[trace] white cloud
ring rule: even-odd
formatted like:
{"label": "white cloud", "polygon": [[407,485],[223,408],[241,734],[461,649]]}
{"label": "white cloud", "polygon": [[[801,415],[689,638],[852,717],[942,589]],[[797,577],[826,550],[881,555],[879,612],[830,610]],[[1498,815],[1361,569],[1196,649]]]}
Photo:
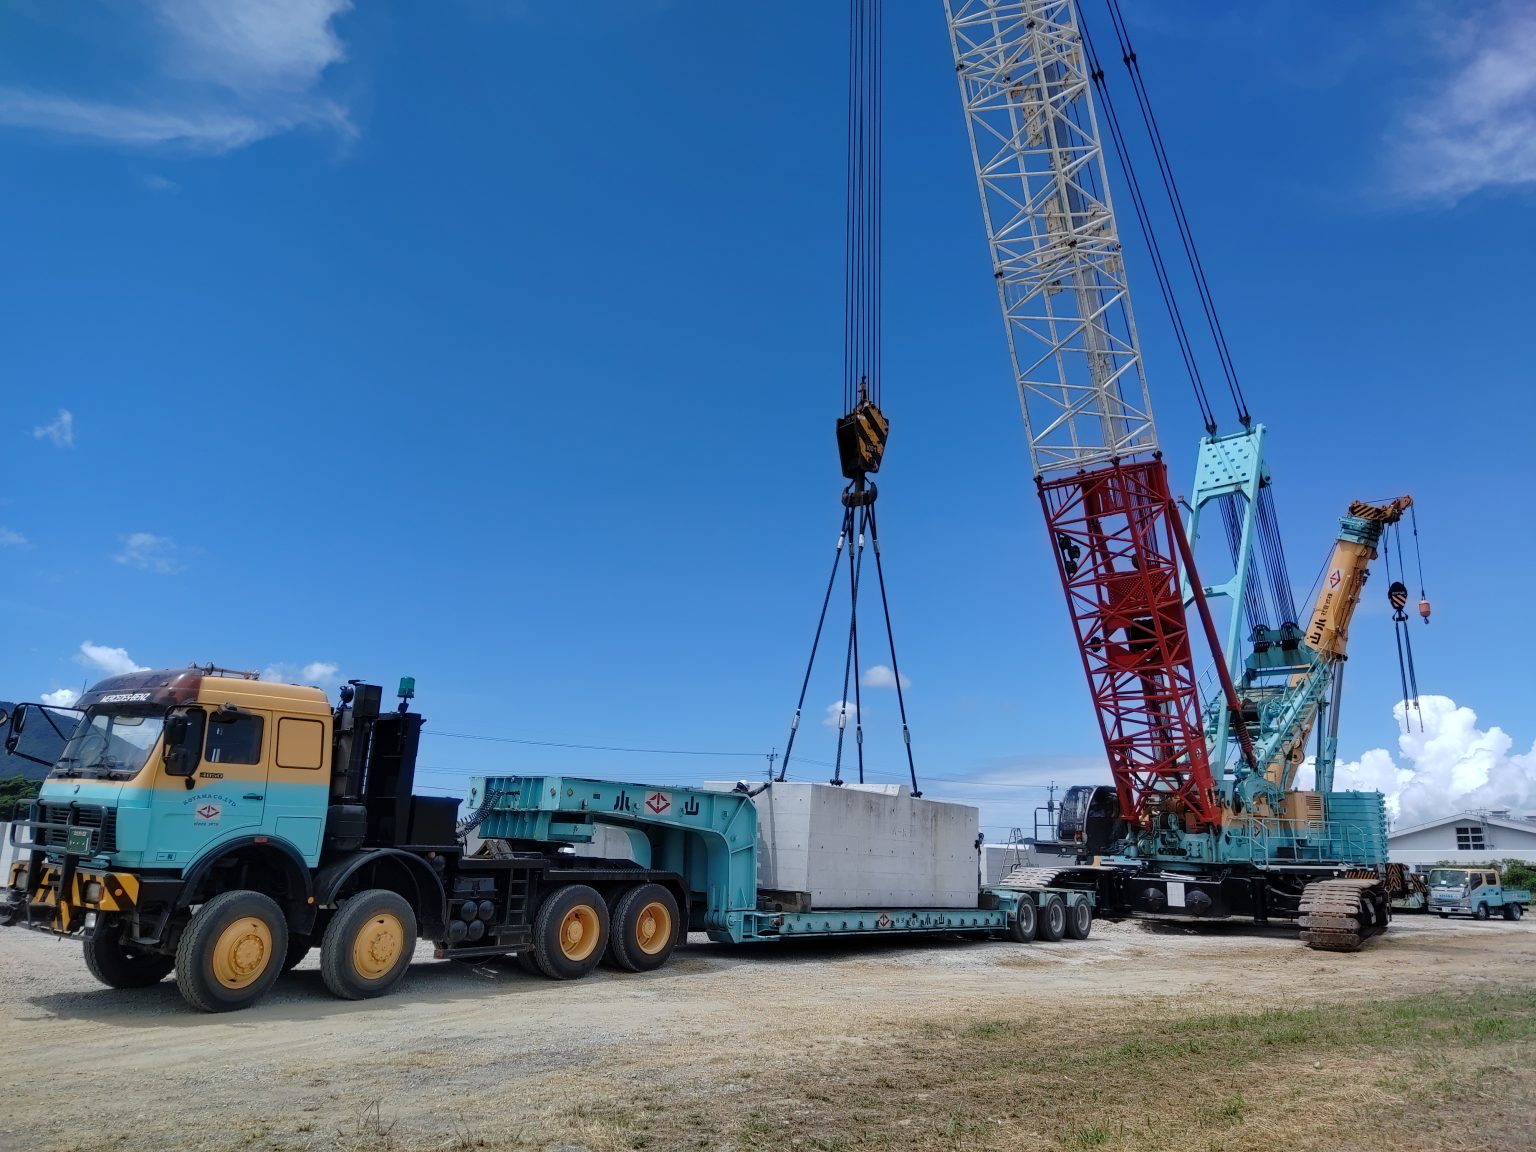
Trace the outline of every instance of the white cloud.
{"label": "white cloud", "polygon": [[[1398,738],[1398,756],[1385,749],[1370,749],[1357,761],[1339,764],[1335,769],[1335,789],[1379,790],[1385,794],[1388,810],[1398,827],[1417,825],[1458,811],[1509,808],[1517,814],[1536,813],[1536,744],[1527,753],[1511,753],[1513,739],[1499,727],[1479,728],[1475,712],[1442,695],[1420,696],[1418,711],[1408,711],[1411,722]],[[1314,777],[1310,758],[1298,773],[1298,787],[1310,787]],[[1400,725],[1404,724],[1405,706],[1401,703],[1393,709]]]}
{"label": "white cloud", "polygon": [[149,174],[144,176],[142,182],[145,187],[153,191],[166,192],[172,194],[180,193],[181,185],[167,178],[157,174]]}
{"label": "white cloud", "polygon": [[172,539],[145,532],[138,532],[121,537],[124,549],[113,558],[118,563],[165,575],[174,574],[184,570],[185,565],[179,557],[181,551]]}
{"label": "white cloud", "polygon": [[71,707],[79,698],[80,694],[71,688],[62,688],[51,692],[41,694],[39,700],[42,704],[54,707],[63,708]]}
{"label": "white cloud", "polygon": [[314,661],[301,666],[285,662],[272,663],[261,671],[261,679],[268,682],[304,684],[322,686],[326,686],[339,674],[339,666],[333,663],[321,661]]}
{"label": "white cloud", "polygon": [[[866,669],[861,678],[861,683],[863,687],[884,688],[895,689],[897,682],[896,675],[891,668],[881,664],[877,664]],[[911,679],[905,674],[900,674],[900,687],[905,690],[911,687]]]}
{"label": "white cloud", "polygon": [[113,676],[149,670],[146,666],[137,665],[123,648],[102,646],[86,640],[81,644],[78,659],[82,664],[99,670]]}
{"label": "white cloud", "polygon": [[[59,409],[57,418],[50,424],[34,427],[33,434],[34,438],[48,440],[58,447],[72,447],[74,443],[74,419],[72,413],[65,409]],[[0,97],[0,110],[3,110],[3,97]]]}
{"label": "white cloud", "polygon": [[1436,29],[1438,47],[1449,65],[1448,74],[1401,113],[1391,140],[1390,162],[1398,191],[1408,199],[1453,203],[1482,189],[1536,189],[1536,39],[1536,8],[1526,0],[1503,0],[1499,3],[1482,5],[1458,19],[1439,7],[1428,9]]}
{"label": "white cloud", "polygon": [[344,59],[346,50],[330,25],[333,19],[351,8],[351,0],[152,0],[153,7],[171,39],[169,64],[174,71],[189,78],[209,81],[237,91],[304,91],[317,82],[326,68]]}
{"label": "white cloud", "polygon": [[[131,147],[174,146],[212,154],[232,150],[269,136],[304,127],[327,128],[346,138],[356,135],[345,107],[317,92],[326,68],[346,58],[344,48],[331,25],[335,17],[351,8],[350,0],[151,0],[160,35],[147,38],[158,46],[160,76],[133,84],[133,99],[102,99],[16,88],[0,88],[0,124],[75,136]],[[139,42],[143,37],[125,37],[124,42]]]}
{"label": "white cloud", "polygon": [[822,723],[826,726],[835,729],[839,726],[840,715],[846,710],[846,726],[850,729],[855,725],[858,712],[857,705],[851,701],[840,701],[827,705]]}
{"label": "white cloud", "polygon": [[30,543],[26,537],[21,534],[0,525],[0,546],[22,548],[24,549],[30,547]]}

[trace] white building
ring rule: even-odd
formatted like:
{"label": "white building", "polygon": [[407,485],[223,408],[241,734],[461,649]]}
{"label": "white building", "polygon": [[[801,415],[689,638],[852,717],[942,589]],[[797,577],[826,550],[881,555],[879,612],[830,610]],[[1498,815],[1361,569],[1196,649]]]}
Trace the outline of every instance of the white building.
{"label": "white building", "polygon": [[1536,864],[1536,816],[1518,817],[1507,811],[1483,812],[1463,811],[1430,822],[1393,830],[1388,837],[1390,860],[1410,865],[1420,870],[1436,863],[1474,864],[1513,858]]}

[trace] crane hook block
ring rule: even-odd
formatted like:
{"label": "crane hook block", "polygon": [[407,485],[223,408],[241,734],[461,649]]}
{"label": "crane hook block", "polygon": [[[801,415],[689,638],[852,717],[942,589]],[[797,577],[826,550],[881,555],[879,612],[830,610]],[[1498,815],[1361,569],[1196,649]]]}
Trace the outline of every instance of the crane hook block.
{"label": "crane hook block", "polygon": [[1431,606],[1430,601],[1426,598],[1422,598],[1419,602],[1418,609],[1419,614],[1426,624],[1429,622],[1431,614]]}
{"label": "crane hook block", "polygon": [[879,470],[889,430],[888,420],[874,403],[866,399],[861,401],[846,415],[837,420],[836,435],[843,476],[856,481]]}
{"label": "crane hook block", "polygon": [[1408,598],[1408,591],[1405,585],[1400,581],[1393,581],[1388,590],[1388,600],[1400,620]]}

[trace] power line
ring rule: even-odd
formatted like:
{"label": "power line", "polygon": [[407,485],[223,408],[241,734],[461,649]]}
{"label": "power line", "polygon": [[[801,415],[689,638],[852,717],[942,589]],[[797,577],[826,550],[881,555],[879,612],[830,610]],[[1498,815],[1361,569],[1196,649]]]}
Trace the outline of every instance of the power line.
{"label": "power line", "polygon": [[604,746],[567,742],[562,742],[459,733],[425,729],[424,734],[483,742],[507,743],[519,745],[641,754],[726,757],[755,757],[764,755],[760,752],[691,750],[615,746]]}

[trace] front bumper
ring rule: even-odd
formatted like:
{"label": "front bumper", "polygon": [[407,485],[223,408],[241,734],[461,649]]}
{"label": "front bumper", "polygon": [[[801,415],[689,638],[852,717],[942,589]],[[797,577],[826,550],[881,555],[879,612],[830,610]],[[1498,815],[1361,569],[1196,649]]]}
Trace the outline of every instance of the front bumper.
{"label": "front bumper", "polygon": [[42,862],[35,874],[31,862],[22,861],[13,865],[6,893],[6,902],[0,906],[0,924],[23,926],[62,935],[82,932],[88,925],[87,917],[100,913],[134,914],[140,905],[141,881],[136,875],[95,868],[74,866],[70,858],[62,862]]}

